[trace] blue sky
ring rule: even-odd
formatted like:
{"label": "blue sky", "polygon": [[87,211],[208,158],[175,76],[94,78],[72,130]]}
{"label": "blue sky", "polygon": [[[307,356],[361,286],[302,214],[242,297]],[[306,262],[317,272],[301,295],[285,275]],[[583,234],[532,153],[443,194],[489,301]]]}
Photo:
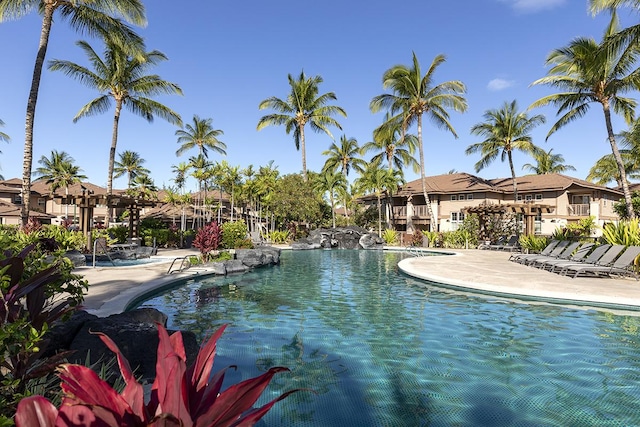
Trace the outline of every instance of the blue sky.
{"label": "blue sky", "polygon": [[[256,130],[257,121],[270,111],[258,110],[259,101],[271,96],[285,98],[288,92],[287,74],[322,75],[321,92],[334,92],[349,117],[339,119],[343,129],[332,129],[333,137],[355,137],[361,145],[370,140],[372,130],[382,122],[383,113],[372,114],[369,109],[371,99],[384,91],[380,80],[384,71],[396,64],[410,64],[413,50],[425,71],[437,54],[445,54],[448,60],[435,71],[435,82],[462,80],[467,86],[468,111],[463,114],[452,112],[451,121],[460,138],[427,124],[424,130],[427,175],[440,174],[452,170],[473,173],[477,155],[466,156],[465,147],[480,140],[468,132],[473,125],[481,121],[484,112],[516,99],[522,110],[552,90],[545,87],[530,87],[530,83],[546,74],[545,59],[552,49],[566,46],[574,37],[587,36],[600,40],[609,17],[605,14],[593,17],[587,11],[587,0],[453,0],[442,2],[407,0],[396,6],[393,2],[377,0],[365,2],[334,0],[302,3],[290,0],[273,0],[269,2],[209,2],[185,0],[179,3],[160,0],[146,2],[149,25],[140,31],[149,50],[160,50],[170,59],[151,71],[181,86],[185,96],[165,96],[156,98],[190,122],[194,114],[213,119],[213,126],[225,132],[220,139],[228,145],[226,160],[233,165],[263,165],[272,160],[282,174],[301,171],[301,156],[282,126]],[[71,121],[80,108],[99,95],[60,72],[44,71],[36,114],[34,145],[34,169],[39,158],[54,149],[67,151],[94,184],[106,185],[113,113],[83,118],[75,124]],[[21,19],[0,24],[0,57],[4,58],[0,71],[0,117],[6,124],[1,130],[11,136],[11,143],[0,146],[0,172],[7,178],[22,176],[25,109],[40,31],[40,17],[34,13]],[[548,121],[533,133],[534,143],[563,155],[567,163],[578,169],[570,175],[584,179],[597,158],[610,152],[601,108],[594,104],[587,117],[562,129],[545,142],[545,136],[556,117],[552,107],[533,111],[546,116]],[[171,167],[198,152],[188,153],[176,158],[176,127],[158,118],[151,124],[127,111],[122,112],[117,151],[131,150],[140,153],[158,186],[173,185]],[[72,32],[60,18],[53,26],[47,58],[71,60],[87,66],[86,57],[74,43],[80,39],[88,40],[98,52],[103,50],[99,41]],[[333,142],[326,135],[307,132],[307,168],[318,171],[326,160],[321,154]],[[497,161],[477,174],[486,178],[509,176],[508,164]],[[516,173],[523,174],[522,165],[533,160],[516,154]],[[613,129],[618,132],[626,127],[617,117]],[[623,23],[638,20],[623,10]],[[115,180],[115,188],[125,188],[125,177]],[[212,161],[223,160],[218,154],[210,154]],[[407,181],[418,176],[407,170]]]}

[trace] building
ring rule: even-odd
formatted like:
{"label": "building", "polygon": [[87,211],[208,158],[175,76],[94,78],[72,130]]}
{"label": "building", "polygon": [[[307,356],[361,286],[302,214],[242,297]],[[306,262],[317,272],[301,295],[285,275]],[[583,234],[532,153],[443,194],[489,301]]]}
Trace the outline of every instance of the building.
{"label": "building", "polygon": [[[518,198],[514,201],[513,181],[510,177],[488,180],[466,173],[456,173],[426,177],[426,190],[431,200],[430,206],[437,223],[435,229],[439,231],[448,231],[457,229],[464,220],[466,214],[489,207],[496,212],[513,212],[523,220],[523,232],[547,235],[552,234],[557,227],[592,216],[597,225],[620,220],[613,209],[613,204],[623,197],[622,191],[605,187],[583,180],[560,174],[528,175],[516,178],[518,193]],[[385,209],[389,225],[402,232],[412,233],[418,230],[428,230],[431,220],[428,207],[423,194],[421,180],[417,179],[402,186],[391,198],[389,203],[385,200]],[[375,196],[368,196],[362,199],[368,204],[376,204]]]}

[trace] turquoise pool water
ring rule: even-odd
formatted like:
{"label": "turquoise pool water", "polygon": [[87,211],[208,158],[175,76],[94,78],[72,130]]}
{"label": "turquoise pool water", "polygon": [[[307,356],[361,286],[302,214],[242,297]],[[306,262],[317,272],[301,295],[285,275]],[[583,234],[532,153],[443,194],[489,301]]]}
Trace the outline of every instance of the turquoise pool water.
{"label": "turquoise pool water", "polygon": [[264,417],[264,426],[640,426],[640,318],[546,305],[530,305],[459,294],[421,283],[398,272],[396,264],[403,254],[388,252],[335,250],[282,252],[281,266],[223,278],[216,277],[190,282],[149,299],[139,306],[155,307],[169,315],[169,327],[194,331],[202,339],[224,322],[230,324],[219,343],[215,370],[231,364],[239,365],[236,372],[229,371],[229,383],[255,376],[274,365],[288,366],[292,371],[275,377],[263,402],[290,388],[313,388],[317,394],[298,393],[279,403]]}

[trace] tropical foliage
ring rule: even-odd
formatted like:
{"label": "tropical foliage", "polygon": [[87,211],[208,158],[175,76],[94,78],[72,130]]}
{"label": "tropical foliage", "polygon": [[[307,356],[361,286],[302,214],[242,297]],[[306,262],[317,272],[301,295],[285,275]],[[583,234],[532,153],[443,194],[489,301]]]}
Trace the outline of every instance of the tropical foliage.
{"label": "tropical foliage", "polygon": [[247,242],[248,228],[244,221],[226,221],[221,226],[222,237],[221,246],[228,249],[252,247],[251,241]]}
{"label": "tropical foliage", "polygon": [[603,228],[603,239],[610,244],[630,246],[635,246],[640,245],[640,223],[638,219],[635,219],[627,221],[622,221],[618,223],[607,223]]}
{"label": "tropical foliage", "polygon": [[209,150],[214,151],[222,155],[226,155],[226,144],[218,139],[224,132],[218,129],[213,129],[212,118],[201,119],[198,115],[193,115],[192,124],[187,123],[184,128],[176,131],[175,134],[178,138],[177,141],[181,145],[176,152],[177,157],[181,155],[185,152],[194,148],[198,148],[199,154],[207,158]]}
{"label": "tropical foliage", "polygon": [[90,425],[117,426],[252,426],[278,402],[298,390],[290,390],[258,408],[252,408],[275,374],[289,370],[283,367],[273,367],[258,377],[246,380],[222,390],[226,368],[211,376],[217,343],[226,326],[220,327],[202,347],[194,364],[187,369],[185,351],[181,333],[177,332],[170,336],[162,325],[158,325],[159,342],[157,352],[156,376],[151,389],[150,397],[146,403],[142,384],[138,383],[128,362],[114,342],[104,334],[96,333],[105,345],[116,354],[121,373],[126,385],[120,394],[88,367],[70,364],[62,365],[59,372],[65,397],[59,409],[42,396],[35,396],[24,399],[19,404],[15,419],[17,427],[48,427],[77,426],[81,420],[91,420]]}
{"label": "tropical foliage", "polygon": [[332,117],[338,114],[346,117],[346,111],[339,106],[329,105],[329,102],[336,100],[336,96],[332,91],[319,95],[319,87],[323,80],[321,76],[308,77],[303,70],[296,80],[290,73],[288,77],[290,92],[285,100],[274,97],[267,98],[259,104],[259,110],[270,109],[277,112],[261,117],[256,128],[260,130],[271,125],[284,125],[287,134],[293,133],[296,149],[301,150],[302,160],[302,174],[305,182],[307,178],[305,127],[308,123],[314,132],[323,132],[333,139],[329,127],[333,126],[342,129],[338,121]]}
{"label": "tropical foliage", "polygon": [[203,227],[199,228],[193,241],[193,246],[199,249],[202,257],[205,262],[207,260],[211,252],[217,250],[221,243],[222,239],[222,230],[216,221],[207,224]]}
{"label": "tropical foliage", "polygon": [[552,154],[553,148],[547,151],[541,150],[535,150],[532,154],[533,158],[536,162],[535,165],[528,163],[523,165],[522,169],[532,172],[538,175],[556,173],[563,173],[569,171],[576,171],[575,167],[565,164],[565,158],[560,154]]}

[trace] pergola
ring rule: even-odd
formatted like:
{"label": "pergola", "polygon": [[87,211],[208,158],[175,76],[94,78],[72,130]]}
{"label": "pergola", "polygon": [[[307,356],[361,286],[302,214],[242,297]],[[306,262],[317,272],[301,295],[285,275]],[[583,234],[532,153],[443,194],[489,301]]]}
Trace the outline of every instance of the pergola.
{"label": "pergola", "polygon": [[550,213],[555,208],[551,205],[543,204],[538,204],[531,202],[524,202],[522,203],[498,204],[483,204],[471,207],[466,207],[462,210],[469,214],[477,214],[479,219],[480,233],[480,239],[488,240],[487,228],[486,226],[491,216],[499,215],[501,217],[508,213],[522,214],[525,225],[525,234],[530,235],[535,233],[535,217],[544,213]]}

